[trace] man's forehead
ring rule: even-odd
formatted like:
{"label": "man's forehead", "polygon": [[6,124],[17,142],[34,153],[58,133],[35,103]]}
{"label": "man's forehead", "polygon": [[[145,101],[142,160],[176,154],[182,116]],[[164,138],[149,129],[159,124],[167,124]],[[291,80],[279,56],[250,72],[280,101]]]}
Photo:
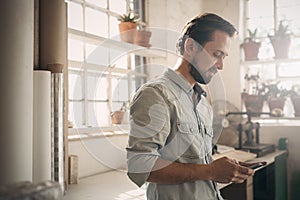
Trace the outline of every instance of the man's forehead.
{"label": "man's forehead", "polygon": [[213,33],[212,40],[207,42],[204,46],[207,49],[217,51],[227,56],[228,54],[229,49],[231,42],[231,38],[226,32],[220,31],[216,31]]}

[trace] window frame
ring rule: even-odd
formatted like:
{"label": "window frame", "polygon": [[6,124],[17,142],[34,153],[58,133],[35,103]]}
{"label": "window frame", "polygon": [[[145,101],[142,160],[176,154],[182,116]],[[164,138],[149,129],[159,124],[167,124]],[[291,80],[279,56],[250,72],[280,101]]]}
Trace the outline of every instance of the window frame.
{"label": "window frame", "polygon": [[[131,86],[133,80],[136,80],[136,87],[143,83],[147,80],[148,76],[146,69],[143,69],[144,73],[139,72],[133,68],[132,70],[132,65],[140,66],[147,63],[147,59],[145,57],[132,54],[128,54],[127,57],[126,69],[117,67],[111,71],[106,71],[106,78],[108,81],[108,95],[106,100],[102,100],[90,99],[88,95],[88,83],[87,83],[89,74],[103,73],[106,67],[107,66],[100,66],[96,64],[87,63],[87,54],[86,50],[88,42],[83,42],[83,61],[70,60],[68,55],[68,71],[69,75],[76,74],[80,76],[82,80],[82,99],[79,100],[69,97],[68,96],[69,102],[82,102],[83,106],[82,110],[82,125],[75,126],[74,128],[77,129],[79,128],[83,130],[88,131],[89,129],[94,130],[98,126],[90,126],[89,113],[89,102],[98,102],[107,103],[109,113],[107,113],[108,118],[106,124],[99,127],[111,127],[110,119],[109,115],[113,110],[113,104],[120,101],[116,100],[115,102],[112,97],[113,90],[112,85],[112,79],[116,77],[121,78],[126,75],[130,72],[129,78],[127,80],[129,88],[128,94],[133,93]],[[106,0],[107,8],[103,8],[88,2],[85,0],[68,0],[67,2],[78,4],[82,6],[83,19],[82,30],[75,30],[81,34],[84,34],[85,39],[90,39],[92,40],[96,38],[111,39],[110,22],[110,17],[118,17],[121,13],[117,13],[109,9],[110,0]],[[103,13],[107,14],[107,37],[98,36],[85,31],[86,24],[85,23],[85,12],[86,8],[90,8]],[[133,10],[134,7],[139,6],[138,9],[140,16],[141,14],[142,25],[146,25],[145,19],[145,15],[144,0],[124,0],[126,3],[126,12]],[[74,35],[74,28],[68,28],[68,33],[72,32]],[[113,74],[116,70],[120,75],[118,76]],[[67,39],[71,39],[69,35]],[[71,114],[69,112],[69,119]],[[73,113],[73,120],[75,117]],[[78,41],[82,41],[79,38]],[[127,102],[126,100],[121,102]]]}
{"label": "window frame", "polygon": [[[280,74],[280,67],[284,65],[291,64],[300,64],[300,58],[299,56],[293,57],[286,59],[274,59],[270,57],[255,61],[242,61],[241,64],[243,67],[241,70],[241,85],[246,86],[244,78],[244,75],[250,71],[257,71],[256,74],[263,75],[261,77],[261,81],[264,82],[270,81],[277,82],[277,81],[281,82],[286,85],[288,90],[293,83],[300,84],[300,72],[297,71],[297,75],[293,74],[289,75]],[[249,21],[251,20],[249,12],[249,2],[252,0],[244,0],[244,8],[245,14],[243,17],[243,38],[247,38],[247,31],[250,27],[249,26]],[[272,28],[275,30],[278,26],[279,22],[278,9],[277,5],[279,0],[272,0],[273,4],[273,23]],[[261,72],[266,68],[270,68],[268,67],[273,67],[274,69],[272,73],[273,78],[264,78],[265,74]],[[293,34],[292,43],[290,44],[300,44],[295,42],[295,39],[300,39],[300,33],[296,34]],[[279,117],[282,119],[293,120],[296,118],[288,116],[293,115],[293,113],[287,113],[288,117]],[[264,42],[269,41],[267,35],[263,36],[256,39],[264,40]],[[290,101],[288,106],[291,107]],[[256,73],[249,73],[254,75]],[[267,76],[271,77],[269,73]]]}

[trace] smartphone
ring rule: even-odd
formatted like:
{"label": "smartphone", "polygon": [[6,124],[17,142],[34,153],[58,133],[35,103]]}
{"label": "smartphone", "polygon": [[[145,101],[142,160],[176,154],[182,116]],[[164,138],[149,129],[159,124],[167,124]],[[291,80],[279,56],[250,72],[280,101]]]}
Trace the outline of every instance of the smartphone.
{"label": "smartphone", "polygon": [[249,168],[254,169],[258,168],[262,166],[266,165],[266,162],[260,162],[256,163],[252,165],[249,166]]}

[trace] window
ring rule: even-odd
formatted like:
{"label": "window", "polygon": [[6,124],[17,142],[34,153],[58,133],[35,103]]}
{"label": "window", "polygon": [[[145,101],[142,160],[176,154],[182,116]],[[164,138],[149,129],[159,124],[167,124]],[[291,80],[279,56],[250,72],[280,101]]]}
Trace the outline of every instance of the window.
{"label": "window", "polygon": [[[271,45],[267,36],[273,33],[274,29],[278,27],[280,21],[282,21],[288,25],[293,34],[292,42],[290,50],[290,58],[299,58],[300,38],[300,17],[298,13],[300,8],[300,2],[296,0],[266,0],[262,1],[258,0],[248,0],[247,3],[248,16],[245,16],[245,30],[249,29],[254,31],[257,27],[257,35],[262,41],[262,46],[259,57],[263,60],[272,58],[274,55]],[[245,34],[248,32],[244,30]]]}
{"label": "window", "polygon": [[68,118],[73,124],[75,128],[86,127],[102,127],[111,126],[110,113],[120,109],[123,103],[127,103],[131,95],[147,78],[147,71],[141,67],[134,66],[143,66],[146,60],[142,57],[125,53],[116,57],[114,56],[118,53],[116,50],[101,46],[101,42],[107,39],[118,40],[119,38],[118,22],[117,17],[121,14],[123,14],[130,10],[138,10],[141,17],[143,16],[143,0],[68,0],[68,28],[69,32],[68,45],[69,94],[69,113]]}
{"label": "window", "polygon": [[[300,2],[296,0],[248,0],[246,5],[248,10],[248,16],[245,16],[245,30],[249,29],[253,30],[257,28],[257,35],[262,42],[262,45],[259,52],[259,59],[263,62],[258,62],[253,65],[248,67],[247,72],[251,74],[255,74],[259,73],[266,81],[280,81],[283,87],[290,88],[292,84],[296,83],[300,84],[300,58],[299,54],[300,48],[300,17],[298,13],[300,9]],[[274,54],[268,35],[271,34],[278,25],[281,20],[288,25],[293,34],[289,54],[289,58],[288,60],[269,62],[265,62],[263,61],[273,60]]]}
{"label": "window", "polygon": [[[242,85],[244,85],[243,91],[247,92],[250,94],[257,94],[252,91],[257,91],[258,86],[257,81],[249,84],[249,81],[245,81],[244,76],[246,74],[250,77],[259,75],[260,79],[258,80],[260,84],[263,83],[277,84],[280,90],[285,91],[284,89],[290,90],[294,85],[300,85],[300,58],[299,54],[300,46],[300,21],[299,23],[300,15],[296,12],[299,12],[300,4],[298,0],[245,0],[246,15],[244,17],[244,37],[247,37],[247,28],[253,32],[257,27],[257,36],[261,43],[258,56],[259,60],[257,61],[242,62],[241,74],[242,72],[241,81]],[[280,22],[287,26],[292,33],[291,41],[288,58],[279,59],[274,58],[275,54],[269,36],[274,34],[274,31],[278,29]],[[295,118],[295,108],[292,98],[285,98],[282,111],[283,117],[290,119]],[[270,101],[264,102],[263,111],[267,112],[271,111]]]}

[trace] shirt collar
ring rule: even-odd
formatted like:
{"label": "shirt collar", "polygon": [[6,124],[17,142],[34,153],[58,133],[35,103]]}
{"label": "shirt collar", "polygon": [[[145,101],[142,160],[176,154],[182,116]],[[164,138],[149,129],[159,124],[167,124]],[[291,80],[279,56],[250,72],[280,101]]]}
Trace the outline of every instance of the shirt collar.
{"label": "shirt collar", "polygon": [[174,71],[175,70],[169,69],[165,72],[165,76],[167,77],[173,82],[181,88],[187,93],[193,90],[193,88],[187,81],[183,76],[181,76]]}
{"label": "shirt collar", "polygon": [[187,93],[194,90],[192,89],[195,87],[195,90],[198,94],[206,96],[206,93],[200,85],[201,84],[196,83],[195,85],[196,86],[191,86],[186,79],[182,76],[178,74],[173,70],[169,68],[165,73],[165,77],[166,76],[177,85],[181,88]]}

